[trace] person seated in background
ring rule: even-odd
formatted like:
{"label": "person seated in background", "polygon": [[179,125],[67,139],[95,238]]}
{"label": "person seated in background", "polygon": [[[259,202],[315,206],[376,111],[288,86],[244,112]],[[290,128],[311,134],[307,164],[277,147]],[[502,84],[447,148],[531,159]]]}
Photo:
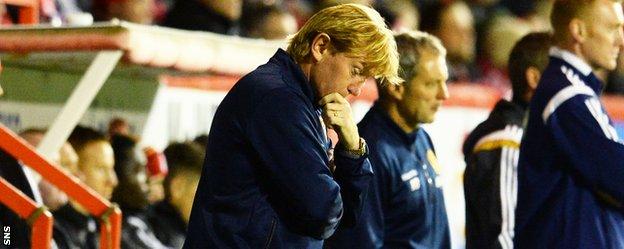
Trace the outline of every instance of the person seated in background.
{"label": "person seated in background", "polygon": [[269,40],[284,39],[289,35],[294,34],[297,30],[297,25],[295,17],[289,13],[275,5],[267,5],[258,3],[260,4],[253,4],[245,7],[243,11],[243,15],[241,19],[241,30],[243,36],[253,38],[260,38]]}
{"label": "person seated in background", "polygon": [[153,228],[157,238],[166,245],[173,248],[182,248],[185,238],[186,230],[192,208],[193,198],[189,198],[195,194],[201,173],[205,153],[203,147],[195,142],[171,143],[164,151],[170,171],[165,178],[164,184],[165,188],[165,200],[158,203],[150,208],[149,217],[149,221]]}
{"label": "person seated in background", "polygon": [[126,135],[130,135],[131,133],[131,129],[129,123],[124,118],[116,117],[109,121],[108,126],[107,134],[109,138],[116,134]]}
{"label": "person seated in background", "polygon": [[208,135],[206,134],[201,134],[194,138],[193,141],[199,144],[205,150],[208,143]]}
{"label": "person seated in background", "polygon": [[392,30],[402,32],[400,31],[418,30],[420,19],[420,13],[415,3],[411,0],[386,0],[382,1],[377,1],[375,8],[376,8],[385,20],[387,24]]}
{"label": "person seated in background", "polygon": [[155,0],[95,0],[93,12],[95,21],[108,21],[114,18],[130,22],[141,24],[152,24],[154,17]]}
{"label": "person seated in background", "polygon": [[[35,200],[35,196],[34,192],[37,191],[36,185],[31,185],[21,164],[3,150],[0,150],[0,177],[4,179],[23,193],[32,200]],[[11,233],[10,244],[15,248],[30,248],[30,230],[29,226],[24,219],[20,218],[15,212],[0,202],[0,228],[8,227]],[[4,93],[2,88],[0,85],[0,97]],[[2,67],[0,63],[0,72],[2,71]]]}
{"label": "person seated in background", "polygon": [[177,0],[168,12],[162,25],[167,27],[190,30],[205,31],[222,34],[233,35],[240,35],[239,21],[242,13],[243,0]]}
{"label": "person seated in background", "polygon": [[[54,211],[68,203],[68,196],[62,191],[46,180],[41,178],[38,185],[42,198],[43,204],[47,206],[50,211]],[[78,171],[78,155],[70,144],[66,141],[62,146],[58,154],[51,158],[53,160],[60,166],[73,175]],[[39,145],[44,136],[46,131],[43,129],[30,128],[21,132],[20,136],[26,140],[30,144],[35,147]]]}
{"label": "person seated in background", "polygon": [[463,148],[466,164],[464,175],[464,189],[466,208],[466,249],[474,249],[505,248],[512,243],[514,225],[517,179],[517,162],[521,138],[524,131],[523,124],[531,97],[548,62],[548,51],[551,45],[551,35],[547,33],[532,33],[523,37],[513,48],[508,59],[508,69],[513,91],[512,102],[501,98],[490,114],[487,120],[478,125],[470,134],[464,143]]}
{"label": "person seated in background", "polygon": [[[110,200],[113,190],[118,182],[117,177],[114,171],[114,154],[110,143],[103,134],[91,128],[81,126],[77,126],[70,135],[68,140],[78,155],[78,170],[75,174],[82,182],[104,198]],[[81,248],[94,249],[99,248],[99,238],[96,219],[89,215],[86,209],[72,199],[69,203],[61,207],[53,213],[56,226],[53,235],[56,242],[59,248]]]}
{"label": "person seated in background", "polygon": [[115,134],[110,139],[111,144],[114,154],[115,163],[114,170],[118,177],[119,183],[114,189],[112,195],[112,201],[118,204],[123,213],[121,244],[121,248],[146,249],[166,248],[155,236],[151,228],[147,223],[146,211],[149,203],[147,197],[147,193],[148,189],[145,169],[146,159],[144,153],[140,148],[136,139],[127,135]]}
{"label": "person seated in background", "polygon": [[447,62],[449,69],[449,81],[453,82],[457,81],[468,82],[476,81],[480,79],[481,73],[478,69],[475,62],[476,44],[476,34],[473,15],[467,4],[463,1],[437,1],[424,5],[421,9],[421,16],[420,29],[434,35],[440,39],[447,50]]}

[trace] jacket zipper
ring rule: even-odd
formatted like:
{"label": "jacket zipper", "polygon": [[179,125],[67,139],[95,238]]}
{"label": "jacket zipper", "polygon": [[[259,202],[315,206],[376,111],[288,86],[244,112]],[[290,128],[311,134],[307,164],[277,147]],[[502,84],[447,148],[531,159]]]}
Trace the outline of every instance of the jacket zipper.
{"label": "jacket zipper", "polygon": [[270,233],[267,241],[264,248],[267,249],[269,248],[272,240],[272,238],[274,235],[275,230],[276,226],[276,220],[274,217],[272,220]]}

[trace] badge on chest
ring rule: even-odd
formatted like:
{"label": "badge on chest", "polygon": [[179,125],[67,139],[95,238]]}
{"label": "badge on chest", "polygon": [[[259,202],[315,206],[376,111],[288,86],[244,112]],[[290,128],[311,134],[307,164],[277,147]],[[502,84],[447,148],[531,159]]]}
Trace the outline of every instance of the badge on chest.
{"label": "badge on chest", "polygon": [[418,176],[418,172],[415,170],[413,169],[401,175],[401,179],[405,182],[408,182],[411,191],[415,191],[419,189],[420,189],[421,185],[420,180]]}

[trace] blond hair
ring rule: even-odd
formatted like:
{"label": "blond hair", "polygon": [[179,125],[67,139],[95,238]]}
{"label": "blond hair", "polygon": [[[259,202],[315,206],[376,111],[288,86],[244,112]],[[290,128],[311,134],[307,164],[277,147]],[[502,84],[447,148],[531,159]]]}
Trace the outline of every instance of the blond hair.
{"label": "blond hair", "polygon": [[373,77],[396,85],[403,81],[398,75],[398,54],[392,33],[386,26],[382,17],[374,9],[358,4],[343,4],[337,6],[326,8],[313,15],[298,32],[289,38],[288,53],[298,62],[302,62],[310,56],[311,44],[314,38],[321,33],[327,34],[331,40],[331,47],[335,52],[344,53],[349,57],[362,58],[364,62],[364,72],[366,76]]}

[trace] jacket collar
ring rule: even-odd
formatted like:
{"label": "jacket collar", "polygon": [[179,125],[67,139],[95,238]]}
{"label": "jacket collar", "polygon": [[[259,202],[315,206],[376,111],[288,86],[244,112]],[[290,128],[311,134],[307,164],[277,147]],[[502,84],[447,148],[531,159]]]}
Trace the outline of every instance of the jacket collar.
{"label": "jacket collar", "polygon": [[318,99],[316,91],[303,72],[301,68],[287,52],[282,49],[278,49],[278,50],[275,54],[271,59],[271,61],[279,65],[283,71],[282,73],[284,82],[290,86],[301,91],[317,109],[318,108],[317,103]]}
{"label": "jacket collar", "polygon": [[418,128],[411,133],[407,133],[402,129],[395,123],[381,106],[376,102],[371,108],[371,112],[374,116],[376,121],[377,122],[384,126],[386,130],[394,136],[398,138],[401,142],[407,146],[412,146],[416,141],[421,128]]}
{"label": "jacket collar", "polygon": [[554,46],[550,48],[549,52],[550,56],[558,58],[566,62],[571,65],[580,72],[586,77],[592,72],[592,68],[589,65],[589,64],[584,61],[580,58],[574,54],[566,50]]}

